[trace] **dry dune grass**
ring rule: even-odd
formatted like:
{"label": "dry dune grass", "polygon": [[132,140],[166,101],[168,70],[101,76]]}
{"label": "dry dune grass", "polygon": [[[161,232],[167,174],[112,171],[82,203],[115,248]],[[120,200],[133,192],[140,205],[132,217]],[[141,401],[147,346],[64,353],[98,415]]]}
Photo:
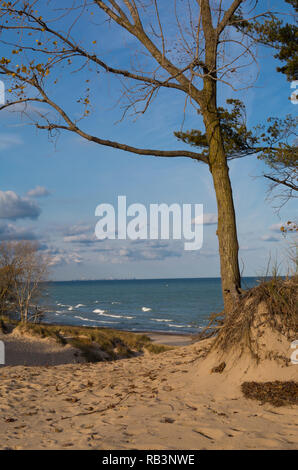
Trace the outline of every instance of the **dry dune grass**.
{"label": "dry dune grass", "polygon": [[20,335],[23,337],[35,337],[45,339],[53,340],[62,346],[69,345],[79,350],[87,362],[98,362],[108,360],[113,360],[132,357],[139,354],[144,353],[145,350],[154,353],[159,353],[171,348],[164,345],[157,345],[153,344],[148,336],[106,328],[93,328],[74,326],[39,324],[20,324],[12,331],[14,336]]}
{"label": "dry dune grass", "polygon": [[269,351],[264,348],[264,344],[261,339],[266,335],[266,331],[270,330],[270,334],[281,336],[291,342],[296,339],[298,324],[298,276],[284,281],[284,280],[276,278],[262,283],[246,292],[232,314],[228,316],[219,332],[213,346],[212,347],[228,351],[235,347],[242,353],[248,348],[253,356],[258,360],[265,358]]}

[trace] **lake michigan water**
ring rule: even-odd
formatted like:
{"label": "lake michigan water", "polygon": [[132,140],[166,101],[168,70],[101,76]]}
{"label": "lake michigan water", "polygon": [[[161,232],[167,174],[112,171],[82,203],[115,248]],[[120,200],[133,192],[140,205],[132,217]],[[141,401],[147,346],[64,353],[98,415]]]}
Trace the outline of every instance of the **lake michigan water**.
{"label": "lake michigan water", "polygon": [[[220,278],[200,278],[194,279],[123,280],[81,281],[51,282],[47,285],[45,300],[46,312],[43,321],[53,323],[98,327],[106,327],[134,331],[148,331],[178,333],[196,333],[207,324],[210,313],[221,311],[223,307]],[[248,288],[257,284],[257,278],[243,278],[243,287]]]}

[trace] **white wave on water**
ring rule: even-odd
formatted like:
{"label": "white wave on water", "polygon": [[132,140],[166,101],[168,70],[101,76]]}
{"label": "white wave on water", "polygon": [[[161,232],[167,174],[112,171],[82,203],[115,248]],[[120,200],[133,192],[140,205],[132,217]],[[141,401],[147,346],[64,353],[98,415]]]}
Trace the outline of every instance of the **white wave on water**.
{"label": "white wave on water", "polygon": [[73,308],[78,308],[86,306],[83,304],[78,304]]}
{"label": "white wave on water", "polygon": [[86,318],[80,316],[76,316],[73,318],[81,319],[79,320],[90,322],[96,323],[99,324],[97,323],[112,324],[117,324],[117,322],[110,321],[106,321],[94,320]]}
{"label": "white wave on water", "polygon": [[75,316],[73,317],[81,320],[84,321],[93,322],[97,322],[97,320],[94,320],[82,317],[77,315],[78,316]]}
{"label": "white wave on water", "polygon": [[67,309],[70,311],[72,311],[74,307],[72,306],[71,306]]}
{"label": "white wave on water", "polygon": [[98,321],[100,320],[96,321],[99,323],[110,324],[117,324],[117,322],[109,321]]}
{"label": "white wave on water", "polygon": [[128,319],[132,319],[135,317],[131,316],[119,315],[112,314],[108,314],[104,313],[105,314],[99,314],[101,315],[114,318],[121,318]]}
{"label": "white wave on water", "polygon": [[174,320],[168,319],[164,319],[152,318],[149,320],[160,322],[170,322]]}
{"label": "white wave on water", "polygon": [[115,301],[113,301],[112,304],[121,304],[121,302]]}
{"label": "white wave on water", "polygon": [[193,326],[189,325],[181,325],[169,324],[170,327],[181,328],[190,328]]}
{"label": "white wave on water", "polygon": [[68,305],[60,303],[57,303],[58,306],[64,307],[68,307]]}
{"label": "white wave on water", "polygon": [[106,314],[101,314],[101,315],[114,318],[125,318],[120,315]]}
{"label": "white wave on water", "polygon": [[142,311],[147,312],[147,311],[151,311],[153,309],[146,307],[142,307]]}
{"label": "white wave on water", "polygon": [[[98,325],[82,324],[83,327],[96,328],[98,328]],[[113,324],[117,324],[117,322],[107,321],[106,322],[102,321],[97,321],[97,323]]]}
{"label": "white wave on water", "polygon": [[102,314],[106,311],[99,309],[95,309],[94,308],[93,313],[97,313]]}
{"label": "white wave on water", "polygon": [[105,313],[105,310],[97,309],[93,310],[93,313],[98,313],[100,315],[108,317],[117,318],[131,319],[135,318],[132,316],[118,315]]}

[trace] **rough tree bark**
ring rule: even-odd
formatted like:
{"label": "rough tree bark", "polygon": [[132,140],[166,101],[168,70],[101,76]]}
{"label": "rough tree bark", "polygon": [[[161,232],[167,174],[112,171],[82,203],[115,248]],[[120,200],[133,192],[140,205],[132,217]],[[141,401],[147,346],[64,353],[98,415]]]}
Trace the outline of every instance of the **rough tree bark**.
{"label": "rough tree bark", "polygon": [[214,187],[216,195],[218,215],[218,222],[217,233],[219,245],[220,263],[223,296],[225,312],[230,312],[237,301],[241,286],[241,282],[238,259],[238,253],[239,249],[237,235],[236,221],[232,190],[228,166],[223,144],[217,112],[205,111],[203,115],[209,142],[209,168],[212,175]]}
{"label": "rough tree bark", "polygon": [[[227,12],[220,25],[216,28],[213,27],[209,0],[201,0],[202,18],[202,23],[205,39],[205,74],[203,92],[200,101],[201,111],[205,126],[209,147],[209,168],[212,175],[214,187],[216,195],[218,214],[218,224],[217,233],[219,244],[220,264],[223,296],[225,313],[228,314],[233,308],[239,297],[241,286],[241,281],[238,257],[239,248],[237,234],[235,211],[228,165],[222,136],[217,104],[217,72],[218,42],[221,29],[232,13],[232,11]],[[235,10],[241,2],[233,2],[232,6]]]}

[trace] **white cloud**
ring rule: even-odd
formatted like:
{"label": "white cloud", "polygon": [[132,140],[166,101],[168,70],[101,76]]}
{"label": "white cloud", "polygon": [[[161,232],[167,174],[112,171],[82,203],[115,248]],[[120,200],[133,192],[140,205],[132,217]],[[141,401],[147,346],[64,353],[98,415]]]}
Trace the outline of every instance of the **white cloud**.
{"label": "white cloud", "polygon": [[133,261],[139,262],[140,261],[160,261],[166,259],[166,258],[181,257],[182,253],[179,249],[168,246],[161,246],[155,245],[151,246],[150,242],[144,246],[137,243],[130,244],[130,246],[123,246],[116,248],[102,246],[97,250],[98,256],[99,261],[104,262],[108,262],[113,264],[122,263]]}
{"label": "white cloud", "polygon": [[34,233],[30,230],[22,227],[18,227],[12,224],[5,224],[1,225],[0,226],[0,240],[3,241],[27,240],[32,240],[36,239],[36,237]]}
{"label": "white cloud", "polygon": [[14,220],[21,218],[29,218],[33,219],[37,218],[40,214],[41,210],[37,204],[27,198],[21,197],[17,195],[14,191],[0,191],[0,218],[4,218]]}
{"label": "white cloud", "polygon": [[[217,224],[217,214],[215,213],[204,213],[203,215],[203,221],[204,225],[212,225]],[[199,216],[192,220],[192,223],[197,225],[202,224],[202,217],[200,216]]]}
{"label": "white cloud", "polygon": [[23,139],[22,141],[21,137],[16,134],[11,134],[1,133],[0,136],[0,151],[6,150],[12,147],[23,144]]}
{"label": "white cloud", "polygon": [[269,227],[269,230],[276,232],[280,232],[281,230],[280,231],[281,227],[285,224],[281,222],[280,223],[274,224]]}
{"label": "white cloud", "polygon": [[97,241],[97,242],[100,241],[96,238],[95,234],[88,234],[82,233],[82,234],[67,236],[65,236],[63,240],[66,242],[75,243],[85,244],[89,244],[93,243]]}
{"label": "white cloud", "polygon": [[82,234],[89,233],[91,232],[89,231],[94,231],[94,227],[90,226],[92,225],[82,224],[77,224],[70,227],[64,228],[63,230],[65,237],[68,237]]}
{"label": "white cloud", "polygon": [[35,188],[30,190],[27,192],[27,196],[32,197],[36,197],[36,198],[40,197],[44,197],[50,195],[50,191],[44,187],[42,186],[36,186]]}
{"label": "white cloud", "polygon": [[61,265],[74,263],[77,264],[81,264],[82,262],[82,258],[78,255],[74,254],[62,255],[64,254],[59,254],[51,257],[50,256],[49,262],[49,266],[57,266]]}
{"label": "white cloud", "polygon": [[276,236],[270,235],[263,235],[262,237],[261,235],[261,240],[268,242],[280,241],[282,239]]}
{"label": "white cloud", "polygon": [[251,251],[255,251],[257,250],[264,249],[258,246],[254,247],[251,247],[246,245],[242,245],[239,247],[240,251],[247,251],[245,252]]}
{"label": "white cloud", "polygon": [[56,266],[75,263],[76,264],[80,264],[83,262],[83,258],[76,252],[72,252],[70,253],[65,250],[57,249],[52,249],[50,248],[43,251],[44,255],[47,257],[49,266]]}

